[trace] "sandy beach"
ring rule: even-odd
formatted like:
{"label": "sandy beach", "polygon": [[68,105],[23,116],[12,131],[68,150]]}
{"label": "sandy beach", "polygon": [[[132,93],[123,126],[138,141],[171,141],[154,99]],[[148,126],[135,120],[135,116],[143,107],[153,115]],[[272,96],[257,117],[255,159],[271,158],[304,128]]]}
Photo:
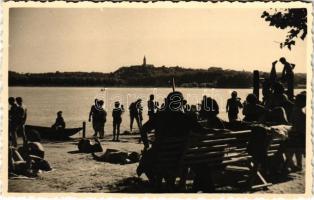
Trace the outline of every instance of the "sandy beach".
{"label": "sandy beach", "polygon": [[[9,192],[42,193],[46,193],[63,192],[68,193],[72,192],[91,193],[151,193],[152,191],[145,176],[138,177],[136,174],[136,168],[139,163],[123,165],[94,161],[91,154],[78,153],[77,143],[78,139],[72,140],[59,142],[43,141],[45,152],[45,158],[51,164],[53,171],[40,173],[38,178],[32,179],[10,179],[8,184]],[[255,191],[261,193],[304,193],[305,189],[305,176],[304,171],[297,173],[292,173],[286,178],[282,180],[278,180],[266,190]],[[141,152],[143,145],[138,143],[138,135],[121,135],[121,142],[111,142],[111,135],[106,135],[104,139],[100,140],[104,151],[109,148],[124,151],[132,151]],[[221,190],[218,189],[217,192],[232,192],[234,188],[226,186]],[[189,187],[189,182],[187,186]]]}

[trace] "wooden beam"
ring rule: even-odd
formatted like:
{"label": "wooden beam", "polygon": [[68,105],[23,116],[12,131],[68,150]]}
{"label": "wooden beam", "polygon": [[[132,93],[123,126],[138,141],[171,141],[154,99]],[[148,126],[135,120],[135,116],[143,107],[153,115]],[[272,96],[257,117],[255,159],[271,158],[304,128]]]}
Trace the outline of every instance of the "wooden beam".
{"label": "wooden beam", "polygon": [[86,136],[86,122],[84,120],[82,126],[83,124],[83,130],[82,133],[83,131],[83,136],[81,137],[85,138]]}
{"label": "wooden beam", "polygon": [[259,92],[260,86],[259,88],[260,84],[259,82],[260,80],[259,76],[259,72],[258,70],[254,70],[253,73],[253,95],[254,93],[259,101]]}

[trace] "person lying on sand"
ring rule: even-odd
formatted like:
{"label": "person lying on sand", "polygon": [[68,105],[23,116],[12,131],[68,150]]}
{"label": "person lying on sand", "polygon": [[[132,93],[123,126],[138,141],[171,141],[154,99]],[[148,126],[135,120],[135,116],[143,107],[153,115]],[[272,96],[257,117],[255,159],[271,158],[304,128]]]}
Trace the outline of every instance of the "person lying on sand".
{"label": "person lying on sand", "polygon": [[115,164],[129,164],[138,162],[140,158],[140,156],[137,152],[133,152],[129,153],[130,152],[124,152],[113,149],[107,149],[105,153],[99,156],[94,153],[92,153],[93,158],[98,161],[105,162],[107,162]]}

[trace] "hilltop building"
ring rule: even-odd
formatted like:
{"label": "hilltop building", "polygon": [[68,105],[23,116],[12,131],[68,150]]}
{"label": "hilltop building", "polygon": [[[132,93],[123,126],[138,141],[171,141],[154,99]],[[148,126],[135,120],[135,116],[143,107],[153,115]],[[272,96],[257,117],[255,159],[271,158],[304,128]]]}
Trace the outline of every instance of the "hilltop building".
{"label": "hilltop building", "polygon": [[144,55],[143,62],[143,66],[146,66],[146,57]]}
{"label": "hilltop building", "polygon": [[154,65],[152,64],[147,64],[146,56],[144,56],[142,65],[132,65],[129,67],[154,67]]}

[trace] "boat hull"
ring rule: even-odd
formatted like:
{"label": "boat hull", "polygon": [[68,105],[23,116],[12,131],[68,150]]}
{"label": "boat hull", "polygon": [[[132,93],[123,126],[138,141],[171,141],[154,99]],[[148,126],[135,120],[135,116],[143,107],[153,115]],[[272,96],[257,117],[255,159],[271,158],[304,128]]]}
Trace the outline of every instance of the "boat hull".
{"label": "boat hull", "polygon": [[50,127],[34,126],[30,125],[26,125],[25,128],[25,132],[28,133],[32,130],[33,130],[37,131],[40,135],[41,138],[46,139],[66,139],[76,134],[83,129],[82,127],[78,128],[68,128],[61,130],[56,130]]}

